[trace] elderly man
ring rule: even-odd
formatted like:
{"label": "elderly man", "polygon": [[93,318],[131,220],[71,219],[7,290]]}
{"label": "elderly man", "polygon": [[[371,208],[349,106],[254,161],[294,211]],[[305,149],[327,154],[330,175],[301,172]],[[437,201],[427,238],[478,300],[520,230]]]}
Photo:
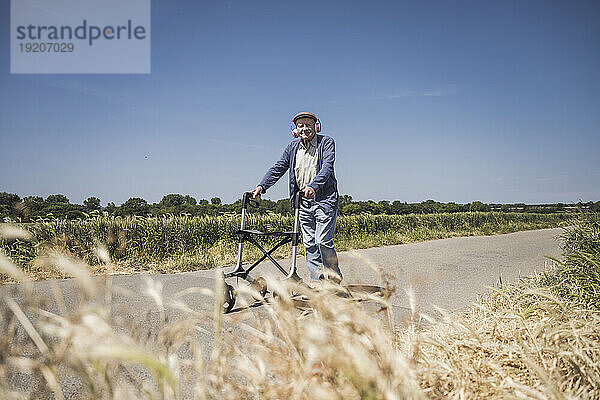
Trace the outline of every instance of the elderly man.
{"label": "elderly man", "polygon": [[268,171],[257,187],[251,191],[253,198],[257,198],[275,183],[289,170],[289,187],[292,200],[297,191],[302,190],[305,199],[309,199],[310,207],[301,207],[300,214],[300,222],[306,254],[306,259],[311,281],[317,281],[328,278],[337,282],[341,281],[342,275],[338,265],[338,260],[333,241],[336,222],[338,199],[337,181],[334,174],[335,146],[334,139],[328,136],[317,134],[320,130],[320,121],[315,115],[309,112],[300,112],[293,117],[291,127],[292,133],[295,138],[285,149],[282,156]]}

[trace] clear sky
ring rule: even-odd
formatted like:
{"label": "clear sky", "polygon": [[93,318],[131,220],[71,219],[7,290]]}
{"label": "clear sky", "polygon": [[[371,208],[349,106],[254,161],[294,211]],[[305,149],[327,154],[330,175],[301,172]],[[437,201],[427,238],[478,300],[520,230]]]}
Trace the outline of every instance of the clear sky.
{"label": "clear sky", "polygon": [[[10,9],[8,0],[0,0],[0,190],[26,196],[62,193],[78,204],[91,195],[119,204],[134,196],[156,203],[167,193],[190,194],[198,199],[218,196],[228,203],[255,186],[292,137],[288,129],[291,116],[302,109],[312,111],[322,119],[323,133],[335,137],[337,148],[336,170],[340,192],[358,199],[417,201],[557,202],[600,201],[600,2],[596,1],[301,1],[151,1],[151,75],[92,75],[88,74],[10,75],[9,39]],[[287,180],[285,176],[266,196],[273,199],[286,198]]]}

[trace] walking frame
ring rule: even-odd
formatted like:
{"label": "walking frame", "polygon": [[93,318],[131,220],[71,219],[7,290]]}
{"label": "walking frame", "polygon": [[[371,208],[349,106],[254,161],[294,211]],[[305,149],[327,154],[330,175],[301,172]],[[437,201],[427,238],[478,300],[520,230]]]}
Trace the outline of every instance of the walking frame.
{"label": "walking frame", "polygon": [[[240,229],[235,233],[238,237],[238,252],[236,264],[233,270],[223,274],[224,278],[241,278],[245,280],[263,297],[267,294],[267,283],[263,277],[253,278],[250,274],[254,268],[267,259],[284,275],[283,280],[291,280],[300,284],[302,280],[297,273],[297,249],[300,237],[299,222],[300,208],[305,207],[309,208],[311,204],[303,196],[303,191],[298,191],[293,197],[294,222],[292,231],[265,232],[245,228],[248,206],[258,208],[259,202],[252,198],[252,193],[246,191],[242,197],[242,208]],[[289,271],[284,268],[272,255],[277,249],[291,241],[292,245],[292,257]],[[245,242],[249,242],[258,248],[264,254],[249,267],[244,268],[242,260],[244,246]],[[383,287],[370,285],[345,285],[344,288],[351,297],[351,291],[358,293],[383,294]],[[233,287],[225,282],[225,288],[223,309],[226,313],[232,311],[236,298],[236,292]],[[256,238],[269,236],[281,238],[271,249],[267,250]]]}
{"label": "walking frame", "polygon": [[[239,239],[237,260],[235,268],[231,271],[225,274],[225,278],[238,277],[246,280],[251,284],[254,280],[249,274],[253,269],[263,261],[268,258],[285,276],[284,280],[291,279],[297,281],[301,280],[297,274],[297,262],[296,257],[300,234],[299,229],[299,212],[303,200],[302,193],[300,190],[294,197],[294,220],[293,231],[281,232],[263,232],[255,230],[249,230],[245,229],[246,216],[248,204],[258,209],[258,201],[251,199],[252,194],[249,192],[244,193],[242,200],[242,205],[241,224],[240,229],[236,233]],[[273,251],[292,241],[292,264],[290,270],[286,271],[272,256]],[[250,242],[263,252],[263,256],[245,270],[242,263],[243,246],[246,241]],[[281,237],[281,239],[274,247],[267,251],[255,238],[255,236],[272,236]]]}
{"label": "walking frame", "polygon": [[[238,252],[236,264],[234,269],[224,274],[224,278],[241,278],[245,280],[255,287],[263,297],[266,293],[266,281],[261,277],[255,279],[250,274],[253,269],[266,259],[269,259],[284,276],[284,280],[291,279],[296,282],[302,282],[301,278],[297,275],[297,249],[299,242],[300,235],[299,226],[299,214],[301,206],[309,207],[310,205],[303,197],[303,191],[298,191],[293,198],[294,218],[293,231],[265,232],[246,229],[246,221],[248,206],[258,208],[259,204],[257,200],[252,199],[252,193],[246,191],[242,197],[242,208],[240,229],[235,233],[238,237]],[[292,255],[291,266],[288,272],[272,255],[278,248],[291,242],[292,244]],[[258,248],[264,254],[246,269],[243,265],[243,251],[245,242],[249,242]],[[232,309],[235,302],[235,293],[230,285],[226,284],[224,311],[228,312]],[[255,238],[269,236],[281,238],[271,249],[266,250],[260,242]]]}

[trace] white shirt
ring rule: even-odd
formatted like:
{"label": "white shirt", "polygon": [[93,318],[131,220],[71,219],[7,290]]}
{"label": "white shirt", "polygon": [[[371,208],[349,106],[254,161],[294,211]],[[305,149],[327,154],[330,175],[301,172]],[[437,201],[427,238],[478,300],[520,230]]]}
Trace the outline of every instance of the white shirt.
{"label": "white shirt", "polygon": [[317,135],[315,134],[309,143],[305,146],[303,141],[301,140],[297,150],[294,169],[297,184],[300,190],[303,190],[306,186],[312,182],[316,175],[317,157],[318,157],[317,146]]}

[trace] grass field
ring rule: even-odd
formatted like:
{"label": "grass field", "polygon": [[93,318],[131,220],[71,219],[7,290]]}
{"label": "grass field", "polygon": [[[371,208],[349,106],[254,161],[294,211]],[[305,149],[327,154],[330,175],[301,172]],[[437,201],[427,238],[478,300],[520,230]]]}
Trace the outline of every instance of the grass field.
{"label": "grass field", "polygon": [[[113,273],[122,273],[146,271],[159,272],[175,272],[209,268],[234,264],[237,253],[237,239],[234,234],[239,227],[239,216],[196,217],[178,216],[155,218],[113,218],[101,217],[78,221],[55,220],[23,225],[33,236],[32,241],[14,240],[1,240],[0,245],[8,255],[34,278],[39,279],[63,276],[58,270],[44,268],[43,264],[32,262],[39,256],[56,249],[81,258],[94,267],[95,273],[101,274],[107,272],[98,258],[97,248],[106,249],[110,258],[114,262]],[[345,250],[397,244],[456,236],[485,235],[562,226],[570,218],[568,214],[503,213],[497,212],[469,212],[415,215],[368,215],[342,216],[338,218],[335,240],[337,250]],[[250,216],[247,227],[264,231],[290,231],[294,218],[273,214],[262,216]],[[246,246],[244,261],[253,261],[261,255],[254,246]],[[292,248],[288,245],[279,249],[274,255],[278,258],[289,257]],[[300,255],[304,251],[300,245]]]}
{"label": "grass field", "polygon": [[[600,216],[590,215],[571,222],[565,231],[564,259],[537,276],[522,279],[517,283],[483,295],[478,303],[462,314],[448,314],[439,321],[415,313],[401,328],[392,324],[387,297],[370,299],[379,303],[381,314],[374,314],[327,290],[313,291],[295,287],[307,296],[312,312],[301,313],[293,306],[285,284],[272,281],[269,286],[280,294],[275,302],[265,305],[267,314],[237,321],[238,331],[222,328],[222,295],[216,295],[214,315],[202,315],[186,306],[182,297],[163,298],[150,281],[147,292],[154,300],[159,318],[158,334],[148,335],[140,322],[126,323],[95,298],[110,298],[111,286],[107,281],[89,279],[89,267],[77,260],[55,254],[39,262],[52,262],[62,273],[76,277],[84,293],[74,313],[51,313],[44,308],[45,300],[27,295],[25,304],[18,305],[5,290],[2,301],[7,305],[0,324],[0,398],[63,398],[63,377],[74,376],[82,382],[81,397],[175,399],[185,390],[200,399],[292,398],[297,399],[442,399],[453,398],[596,399],[600,397],[600,301]],[[211,323],[215,346],[209,360],[204,360],[197,339],[198,330],[206,332],[206,322]],[[5,256],[0,256],[0,271],[19,281],[28,281],[25,272]],[[3,236],[30,240],[29,234],[12,228],[2,230]],[[164,308],[177,309],[181,317],[167,320]]]}

